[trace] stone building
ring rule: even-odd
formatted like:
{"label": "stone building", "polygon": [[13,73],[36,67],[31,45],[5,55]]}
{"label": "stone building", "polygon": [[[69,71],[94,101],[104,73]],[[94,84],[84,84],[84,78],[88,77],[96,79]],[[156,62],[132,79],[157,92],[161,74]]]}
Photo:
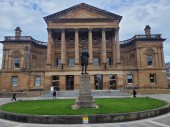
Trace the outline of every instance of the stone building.
{"label": "stone building", "polygon": [[124,41],[119,41],[119,24],[122,18],[122,16],[82,3],[43,18],[47,24],[48,42],[44,42],[38,41],[29,36],[21,36],[21,30],[18,26],[15,30],[15,36],[5,36],[4,41],[0,41],[3,45],[3,53],[2,68],[0,72],[0,91],[34,90],[41,89],[49,90],[52,86],[57,89],[64,90],[74,90],[79,89],[81,70],[81,63],[80,58],[81,52],[84,47],[87,47],[90,56],[89,59],[89,63],[87,71],[90,76],[90,81],[91,89],[99,90],[108,89],[118,89],[122,87],[135,87],[144,88],[142,87],[151,88],[151,87],[158,88],[167,88],[166,68],[164,63],[163,44],[164,39],[161,36],[161,34],[151,34],[151,29],[149,25],[144,28],[145,34],[141,35],[136,35],[132,38]]}
{"label": "stone building", "polygon": [[170,62],[169,62],[165,64],[166,66],[167,79],[168,83],[168,88],[170,88]]}

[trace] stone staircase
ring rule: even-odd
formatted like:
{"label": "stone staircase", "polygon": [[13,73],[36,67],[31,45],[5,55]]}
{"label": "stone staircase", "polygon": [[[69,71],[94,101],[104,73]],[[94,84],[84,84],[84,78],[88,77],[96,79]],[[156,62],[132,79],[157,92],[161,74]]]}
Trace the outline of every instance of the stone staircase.
{"label": "stone staircase", "polygon": [[[109,90],[111,91],[107,90],[93,90],[91,91],[94,98],[95,97],[107,97],[122,96],[129,96],[129,94],[127,93],[122,92],[119,90]],[[73,90],[68,90],[70,91],[61,91],[57,92],[59,91],[55,92],[57,93],[57,97],[69,98],[73,98],[78,97],[79,93],[79,91],[77,90],[71,91]],[[40,96],[40,97],[44,98],[45,96],[45,98],[52,97],[52,95],[53,91],[49,91],[49,92]]]}

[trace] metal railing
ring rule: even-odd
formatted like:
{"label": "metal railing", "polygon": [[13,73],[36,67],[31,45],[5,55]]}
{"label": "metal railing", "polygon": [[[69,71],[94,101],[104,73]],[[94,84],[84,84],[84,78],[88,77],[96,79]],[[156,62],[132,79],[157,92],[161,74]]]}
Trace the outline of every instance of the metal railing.
{"label": "metal railing", "polygon": [[124,44],[132,42],[134,40],[147,39],[145,40],[149,39],[147,40],[154,39],[162,39],[161,34],[152,34],[150,35],[136,35],[132,38],[127,40],[121,41],[120,40],[120,44]]}
{"label": "metal railing", "polygon": [[31,41],[35,43],[36,44],[44,46],[47,46],[47,42],[44,42],[33,39],[31,36],[5,36],[4,39],[4,41]]}

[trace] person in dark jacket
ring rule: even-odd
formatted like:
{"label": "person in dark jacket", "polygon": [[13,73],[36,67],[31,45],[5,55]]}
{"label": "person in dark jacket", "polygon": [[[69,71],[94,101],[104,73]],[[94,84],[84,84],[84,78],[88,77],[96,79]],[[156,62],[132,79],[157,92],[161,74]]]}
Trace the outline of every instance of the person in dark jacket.
{"label": "person in dark jacket", "polygon": [[13,93],[13,99],[12,97],[11,101],[14,100],[16,101],[16,93]]}
{"label": "person in dark jacket", "polygon": [[137,93],[134,88],[133,90],[133,97],[135,98]]}
{"label": "person in dark jacket", "polygon": [[54,90],[53,93],[53,99],[56,99],[56,90]]}

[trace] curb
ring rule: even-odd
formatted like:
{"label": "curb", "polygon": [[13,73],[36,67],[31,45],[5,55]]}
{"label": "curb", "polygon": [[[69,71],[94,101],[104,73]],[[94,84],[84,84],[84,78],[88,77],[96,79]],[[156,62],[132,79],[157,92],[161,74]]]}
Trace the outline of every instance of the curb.
{"label": "curb", "polygon": [[102,114],[86,115],[33,115],[21,114],[11,113],[3,111],[0,110],[0,118],[8,120],[20,122],[26,123],[30,123],[49,124],[83,124],[84,122],[83,120],[86,116],[86,123],[110,123],[128,121],[137,120],[141,119],[148,118],[164,114],[170,112],[170,103],[168,103],[168,104],[162,107],[155,109],[143,111],[137,112],[126,113],[108,114]]}

